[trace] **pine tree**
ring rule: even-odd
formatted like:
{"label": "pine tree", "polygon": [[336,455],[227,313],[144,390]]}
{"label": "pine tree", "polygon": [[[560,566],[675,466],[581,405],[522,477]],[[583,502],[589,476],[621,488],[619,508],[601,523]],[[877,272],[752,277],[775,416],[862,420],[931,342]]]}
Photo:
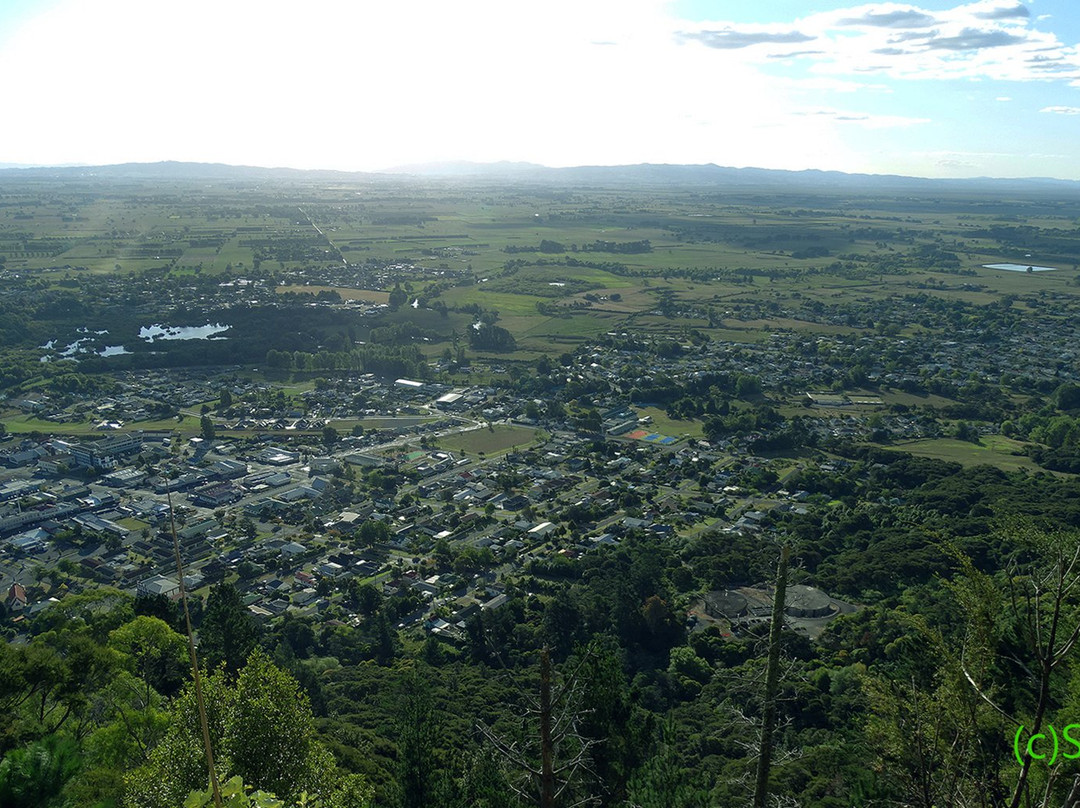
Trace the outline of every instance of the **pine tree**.
{"label": "pine tree", "polygon": [[199,634],[199,648],[201,656],[208,666],[213,667],[223,663],[228,673],[236,675],[258,642],[258,632],[242,602],[238,591],[232,584],[219,584],[210,590]]}

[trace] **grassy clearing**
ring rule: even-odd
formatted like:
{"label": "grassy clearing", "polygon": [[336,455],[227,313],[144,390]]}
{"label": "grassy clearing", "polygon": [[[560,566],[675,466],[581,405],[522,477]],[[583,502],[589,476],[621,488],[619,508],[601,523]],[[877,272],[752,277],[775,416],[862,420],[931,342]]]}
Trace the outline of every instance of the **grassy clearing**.
{"label": "grassy clearing", "polygon": [[1044,470],[1023,454],[1017,455],[1012,452],[1023,452],[1023,443],[999,436],[986,436],[977,444],[948,438],[934,439],[927,439],[889,444],[881,448],[895,449],[919,456],[960,463],[965,466],[984,465],[992,465],[1006,471],[1024,470],[1035,472]]}
{"label": "grassy clearing", "polygon": [[[914,394],[895,390],[877,394],[887,405],[900,404],[912,407],[929,407],[940,408],[958,403],[956,401],[934,394]],[[873,393],[864,393],[860,392],[853,395],[876,395]]]}
{"label": "grassy clearing", "polygon": [[294,398],[301,394],[315,389],[315,384],[313,380],[297,381],[289,384],[282,385],[280,389],[284,391],[287,397]]}
{"label": "grassy clearing", "polygon": [[553,338],[572,338],[576,340],[599,335],[619,328],[623,318],[612,315],[604,315],[586,310],[579,310],[563,316],[549,318],[516,332],[520,334],[520,340],[527,342],[549,340]]}
{"label": "grassy clearing", "polygon": [[536,304],[547,299],[530,295],[522,295],[503,292],[489,292],[484,289],[484,283],[465,287],[456,287],[444,293],[441,298],[448,306],[461,306],[475,303],[488,310],[493,309],[504,315],[528,315],[541,316],[537,313]]}
{"label": "grassy clearing", "polygon": [[8,432],[14,434],[25,434],[37,432],[59,435],[86,436],[107,436],[113,434],[135,432],[143,430],[170,430],[184,434],[198,434],[201,429],[199,417],[186,416],[179,422],[174,418],[152,421],[129,422],[120,430],[99,430],[94,428],[99,421],[60,423],[38,419],[28,415],[13,414],[3,417],[3,422]]}
{"label": "grassy clearing", "polygon": [[185,434],[196,434],[201,432],[200,418],[190,415],[185,415],[182,421],[178,421],[174,418],[151,421],[127,423],[127,431],[132,431],[137,429],[148,430],[170,430]]}
{"label": "grassy clearing", "polygon": [[95,422],[59,423],[35,418],[31,416],[17,416],[7,418],[3,421],[8,432],[14,434],[25,434],[35,432],[70,435],[104,435],[111,434],[111,431],[106,432],[94,429]]}
{"label": "grassy clearing", "polygon": [[490,429],[483,428],[439,438],[438,447],[451,451],[463,451],[473,454],[483,453],[489,456],[509,451],[516,447],[524,447],[533,443],[538,436],[545,435],[540,430],[519,426],[499,424]]}
{"label": "grassy clearing", "polygon": [[651,417],[651,423],[642,427],[665,435],[676,437],[699,438],[703,437],[702,422],[695,420],[678,420],[670,418],[664,410],[653,407],[637,408],[639,417]]}

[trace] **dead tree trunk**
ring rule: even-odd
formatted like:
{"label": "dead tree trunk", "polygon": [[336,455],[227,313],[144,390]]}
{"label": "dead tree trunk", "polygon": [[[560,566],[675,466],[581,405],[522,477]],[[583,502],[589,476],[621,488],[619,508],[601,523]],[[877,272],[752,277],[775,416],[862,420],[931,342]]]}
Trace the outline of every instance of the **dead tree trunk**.
{"label": "dead tree trunk", "polygon": [[540,699],[539,708],[541,751],[541,793],[540,804],[541,808],[555,808],[554,746],[552,736],[551,663],[549,649],[545,646],[540,653]]}
{"label": "dead tree trunk", "polygon": [[780,644],[786,593],[788,563],[790,551],[789,546],[783,545],[776,577],[772,616],[768,649],[768,656],[762,725],[756,783],[753,804],[754,808],[764,808],[767,795],[772,752],[773,734],[776,722],[776,704],[779,682]]}
{"label": "dead tree trunk", "polygon": [[184,572],[175,522],[171,494],[171,483],[167,482],[167,498],[169,513],[170,530],[173,543],[181,601],[183,606],[190,659],[196,692],[196,698],[206,761],[208,769],[212,795],[215,808],[222,808],[222,798],[213,756],[199,666],[184,580]]}
{"label": "dead tree trunk", "polygon": [[549,648],[540,650],[540,678],[539,699],[531,698],[522,723],[523,731],[531,724],[531,729],[519,740],[504,739],[482,723],[476,726],[514,770],[524,775],[522,784],[510,783],[511,787],[525,803],[543,808],[555,808],[571,799],[576,807],[595,803],[595,798],[573,793],[582,775],[590,775],[589,750],[597,741],[581,737],[576,725],[584,710],[580,703],[580,684],[578,676],[584,660],[571,675],[556,683]]}

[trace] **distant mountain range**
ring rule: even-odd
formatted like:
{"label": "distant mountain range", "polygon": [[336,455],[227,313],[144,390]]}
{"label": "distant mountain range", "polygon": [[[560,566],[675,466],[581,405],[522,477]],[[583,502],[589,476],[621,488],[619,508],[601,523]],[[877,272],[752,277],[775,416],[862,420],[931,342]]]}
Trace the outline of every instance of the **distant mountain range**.
{"label": "distant mountain range", "polygon": [[1054,193],[1080,193],[1080,182],[1048,178],[1002,179],[998,178],[934,179],[887,175],[851,174],[835,171],[807,170],[800,171],[725,167],[712,164],[691,165],[649,164],[555,168],[520,162],[477,163],[469,162],[445,162],[402,166],[382,172],[357,172],[240,166],[168,161],[97,166],[8,167],[0,164],[0,182],[10,178],[172,180],[221,181],[311,180],[316,181],[394,181],[411,177],[438,181],[481,182],[508,182],[562,186],[657,186],[708,189],[831,191],[845,192]]}
{"label": "distant mountain range", "polygon": [[1048,178],[1003,179],[999,178],[934,179],[891,175],[854,174],[813,169],[794,171],[773,169],[724,167],[713,164],[644,164],[612,166],[588,166],[553,168],[522,162],[477,163],[461,161],[410,165],[392,169],[387,173],[427,177],[523,180],[556,184],[619,184],[729,187],[766,189],[788,187],[867,191],[930,190],[985,191],[994,189],[1080,191],[1080,182]]}
{"label": "distant mountain range", "polygon": [[275,179],[304,179],[365,180],[379,175],[331,170],[307,170],[287,168],[271,168],[210,163],[164,161],[149,163],[129,163],[95,166],[68,166],[0,167],[0,180],[11,177],[71,179],[140,179],[255,181]]}

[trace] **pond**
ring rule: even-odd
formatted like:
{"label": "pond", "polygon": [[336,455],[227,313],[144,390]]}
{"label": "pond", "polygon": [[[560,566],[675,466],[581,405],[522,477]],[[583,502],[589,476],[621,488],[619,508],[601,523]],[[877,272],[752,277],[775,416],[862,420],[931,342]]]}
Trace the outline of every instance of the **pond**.
{"label": "pond", "polygon": [[140,327],[139,337],[151,343],[156,339],[165,340],[224,339],[224,337],[212,337],[216,334],[228,330],[231,326],[219,324],[208,324],[201,326],[164,326],[157,323],[147,327]]}
{"label": "pond", "polygon": [[1019,272],[1035,272],[1056,271],[1057,268],[1031,265],[1026,265],[1011,263],[999,263],[995,264],[981,265],[985,268]]}

